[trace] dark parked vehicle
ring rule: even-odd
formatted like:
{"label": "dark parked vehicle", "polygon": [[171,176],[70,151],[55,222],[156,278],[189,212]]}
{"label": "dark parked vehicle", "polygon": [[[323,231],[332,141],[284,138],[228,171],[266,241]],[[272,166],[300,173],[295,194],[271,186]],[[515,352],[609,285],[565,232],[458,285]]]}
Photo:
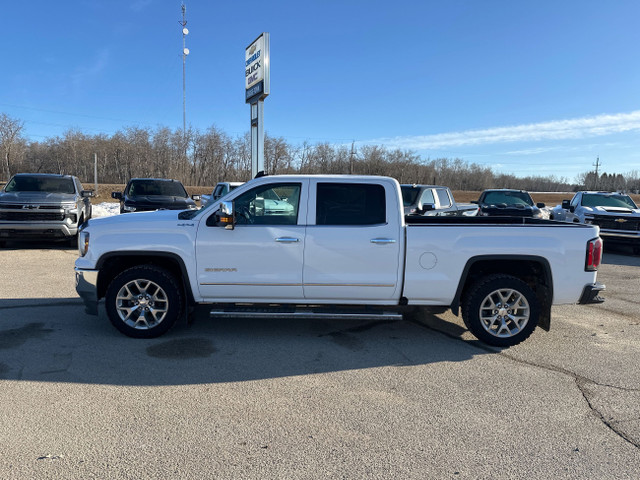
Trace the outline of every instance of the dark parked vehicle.
{"label": "dark parked vehicle", "polygon": [[120,200],[120,213],[147,211],[160,210],[164,209],[173,210],[197,209],[194,199],[198,200],[199,196],[190,197],[181,182],[171,179],[149,178],[132,178],[126,185],[124,192],[112,192],[112,198]]}
{"label": "dark parked vehicle", "polygon": [[92,216],[90,198],[94,195],[93,191],[85,190],[77,177],[68,175],[22,173],[14,175],[0,191],[0,244],[7,240],[18,239],[47,239],[68,240],[71,244],[75,243],[80,225]]}
{"label": "dark parked vehicle", "polygon": [[527,191],[511,189],[487,189],[482,192],[478,201],[471,202],[479,205],[479,216],[510,216],[523,217],[542,218],[542,214],[541,209],[546,207],[544,203],[539,203],[535,204],[531,196]]}

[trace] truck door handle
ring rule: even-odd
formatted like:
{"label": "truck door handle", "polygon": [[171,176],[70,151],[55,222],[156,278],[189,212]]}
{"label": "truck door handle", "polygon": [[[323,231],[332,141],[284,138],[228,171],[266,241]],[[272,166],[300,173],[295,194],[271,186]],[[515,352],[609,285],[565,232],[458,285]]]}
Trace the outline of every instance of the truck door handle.
{"label": "truck door handle", "polygon": [[383,238],[373,238],[375,239],[371,239],[370,242],[376,244],[391,244],[396,243],[396,240],[395,239]]}
{"label": "truck door handle", "polygon": [[278,237],[280,238],[276,238],[275,241],[281,243],[295,243],[299,242],[299,239],[294,237]]}

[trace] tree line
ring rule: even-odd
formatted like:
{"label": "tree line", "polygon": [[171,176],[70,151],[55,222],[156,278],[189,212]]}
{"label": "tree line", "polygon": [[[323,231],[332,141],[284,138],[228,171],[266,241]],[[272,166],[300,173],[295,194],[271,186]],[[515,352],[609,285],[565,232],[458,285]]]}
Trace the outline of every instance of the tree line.
{"label": "tree line", "polygon": [[[0,113],[0,150],[2,158],[1,181],[18,172],[71,174],[90,184],[94,179],[94,155],[97,155],[98,183],[124,184],[132,177],[149,177],[172,178],[192,186],[210,186],[220,181],[248,181],[251,174],[250,133],[233,138],[213,125],[204,131],[192,128],[185,131],[160,126],[156,128],[127,127],[111,135],[102,134],[90,135],[74,129],[67,130],[62,136],[51,137],[39,142],[29,141],[22,135],[24,122]],[[326,142],[293,145],[281,137],[275,137],[266,133],[264,146],[265,168],[267,174],[363,174],[392,176],[401,183],[440,184],[455,190],[479,191],[488,188],[512,188],[536,191],[575,191],[581,189],[623,190],[640,193],[640,171],[633,171],[624,175],[589,172],[582,173],[573,183],[564,177],[548,176],[533,176],[523,177],[495,172],[492,168],[456,158],[423,158],[411,150],[390,149],[374,145],[337,145]]]}

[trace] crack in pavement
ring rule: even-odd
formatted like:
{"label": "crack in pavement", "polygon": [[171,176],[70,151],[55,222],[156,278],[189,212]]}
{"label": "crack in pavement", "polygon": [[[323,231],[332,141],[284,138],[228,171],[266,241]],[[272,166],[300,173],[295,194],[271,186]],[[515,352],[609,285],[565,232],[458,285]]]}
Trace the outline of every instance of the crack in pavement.
{"label": "crack in pavement", "polygon": [[597,418],[614,433],[638,449],[640,449],[640,444],[623,432],[619,430],[610,422],[605,419],[604,415],[593,406],[586,393],[587,388],[586,383],[592,383],[598,385],[597,383],[583,377],[576,375],[575,378],[576,384],[584,399],[590,409]]}
{"label": "crack in pavement", "polygon": [[625,391],[635,392],[640,391],[640,389],[633,389],[612,385],[602,384],[563,368],[551,365],[540,364],[517,358],[506,353],[497,347],[493,348],[487,345],[469,342],[460,337],[438,329],[415,320],[408,320],[409,322],[430,330],[443,334],[447,337],[461,342],[489,353],[493,353],[506,358],[517,363],[558,373],[569,376],[574,379],[577,387],[591,412],[609,429],[615,434],[634,447],[640,450],[640,444],[635,440],[617,428],[610,422],[606,420],[604,416],[590,401],[587,394],[587,384],[617,389]]}

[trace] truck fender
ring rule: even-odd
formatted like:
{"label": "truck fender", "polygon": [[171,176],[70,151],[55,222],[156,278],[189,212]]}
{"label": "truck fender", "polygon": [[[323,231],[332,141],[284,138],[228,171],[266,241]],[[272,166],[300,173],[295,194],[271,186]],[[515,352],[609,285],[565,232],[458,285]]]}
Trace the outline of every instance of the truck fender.
{"label": "truck fender", "polygon": [[452,303],[450,307],[452,312],[457,316],[459,315],[461,300],[466,288],[478,278],[491,274],[500,273],[509,274],[534,284],[533,287],[540,302],[540,316],[538,326],[547,331],[550,329],[551,308],[553,296],[553,284],[550,266],[548,260],[543,257],[531,255],[481,255],[469,259],[464,268]]}
{"label": "truck fender", "polygon": [[185,300],[188,305],[193,305],[195,301],[190,285],[188,271],[183,260],[179,255],[169,252],[137,251],[116,251],[106,253],[100,257],[96,264],[96,269],[100,271],[98,279],[98,299],[103,297],[110,282],[119,272],[136,265],[147,264],[152,264],[164,267],[173,272],[182,286]]}

